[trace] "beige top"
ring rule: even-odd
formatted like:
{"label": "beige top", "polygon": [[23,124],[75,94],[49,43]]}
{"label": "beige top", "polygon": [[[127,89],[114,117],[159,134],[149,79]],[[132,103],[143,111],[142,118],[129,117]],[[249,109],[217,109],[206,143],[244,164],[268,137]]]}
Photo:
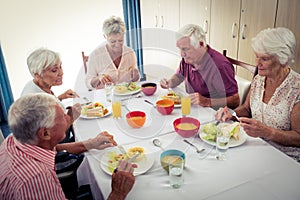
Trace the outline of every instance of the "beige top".
{"label": "beige top", "polygon": [[[128,82],[131,81],[131,77],[131,73],[128,72],[130,67],[133,67],[137,69],[137,61],[136,56],[133,50],[127,46],[123,46],[123,49],[122,58],[118,68],[117,69],[113,61],[110,56],[105,44],[100,46],[93,51],[89,57],[88,62],[86,78],[86,83],[88,88],[92,88],[91,81],[93,78],[103,75],[101,74],[106,74],[110,75],[113,80],[115,84],[124,82]],[[138,80],[140,78],[138,73],[137,77],[132,77],[134,80]]]}
{"label": "beige top", "polygon": [[300,75],[291,69],[290,72],[286,78],[282,83],[275,91],[269,102],[264,106],[262,100],[265,88],[265,77],[257,75],[254,79],[251,86],[250,106],[253,118],[263,123],[268,126],[278,129],[283,130],[291,130],[290,116],[294,105],[300,101]]}

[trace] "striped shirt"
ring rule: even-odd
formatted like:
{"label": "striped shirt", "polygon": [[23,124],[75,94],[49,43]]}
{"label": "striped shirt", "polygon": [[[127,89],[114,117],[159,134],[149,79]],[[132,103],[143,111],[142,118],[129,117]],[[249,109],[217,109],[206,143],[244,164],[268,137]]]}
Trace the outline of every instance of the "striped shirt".
{"label": "striped shirt", "polygon": [[0,200],[10,199],[36,199],[43,200],[45,199],[54,200],[66,199],[56,174],[54,161],[56,152],[54,151],[46,150],[37,146],[21,143],[15,139],[12,135],[9,135],[0,147]]}

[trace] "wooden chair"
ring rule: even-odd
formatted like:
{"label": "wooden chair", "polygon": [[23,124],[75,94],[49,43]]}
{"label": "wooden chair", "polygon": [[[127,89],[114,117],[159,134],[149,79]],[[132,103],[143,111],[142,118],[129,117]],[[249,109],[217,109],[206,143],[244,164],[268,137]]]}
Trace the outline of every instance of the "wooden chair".
{"label": "wooden chair", "polygon": [[85,74],[87,73],[87,64],[89,56],[86,56],[82,50],[82,55],[83,63]]}
{"label": "wooden chair", "polygon": [[[245,100],[250,89],[251,81],[245,79],[237,75],[236,74],[235,78],[237,82],[238,86],[238,91],[240,98],[240,104],[244,103]],[[252,65],[226,56],[227,52],[227,50],[223,50],[223,55],[234,65],[238,67],[242,67],[246,69],[253,74],[253,78],[257,73],[257,67]]]}

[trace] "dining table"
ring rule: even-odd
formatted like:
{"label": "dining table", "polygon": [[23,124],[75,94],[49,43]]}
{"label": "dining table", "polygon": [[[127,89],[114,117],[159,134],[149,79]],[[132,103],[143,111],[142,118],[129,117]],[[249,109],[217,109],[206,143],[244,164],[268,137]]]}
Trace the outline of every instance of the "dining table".
{"label": "dining table", "polygon": [[[122,116],[118,118],[113,118],[111,107],[111,97],[107,96],[104,89],[88,91],[77,91],[80,97],[77,101],[82,103],[86,101],[99,102],[107,107],[109,111],[105,117],[91,118],[81,117],[75,121],[74,126],[77,141],[82,141],[97,136],[101,131],[106,131],[113,135],[115,141],[126,149],[133,147],[144,147],[147,166],[135,176],[135,184],[125,199],[131,200],[176,199],[203,199],[207,200],[228,199],[239,199],[248,200],[252,199],[275,200],[284,199],[293,200],[300,199],[300,164],[260,138],[255,138],[245,135],[244,141],[228,149],[226,160],[216,160],[216,149],[214,145],[200,138],[201,127],[214,120],[215,110],[209,107],[204,107],[197,105],[191,105],[191,113],[187,116],[198,119],[200,123],[200,129],[193,137],[184,138],[174,131],[173,123],[175,119],[182,117],[180,105],[176,105],[170,115],[163,115],[158,113],[155,107],[144,100],[154,103],[170,91],[160,87],[157,81],[157,91],[152,96],[146,96],[139,90],[126,95],[120,95],[122,106]],[[85,158],[77,172],[79,184],[90,184],[94,199],[107,199],[111,191],[111,174],[107,171],[104,156],[118,147],[113,147],[101,150],[91,150],[85,153]],[[163,150],[176,149],[184,152],[186,158],[183,176],[183,185],[176,190],[170,186],[168,173],[161,167],[160,156]],[[146,113],[146,122],[142,128],[134,128],[127,125],[125,115],[130,111],[142,111]],[[182,88],[174,88],[173,91],[183,96],[187,95]],[[189,141],[197,147],[205,150],[197,153],[195,148],[186,143],[184,139]],[[157,147],[153,143],[154,138],[160,140],[162,148]],[[76,103],[75,99],[67,103]]]}

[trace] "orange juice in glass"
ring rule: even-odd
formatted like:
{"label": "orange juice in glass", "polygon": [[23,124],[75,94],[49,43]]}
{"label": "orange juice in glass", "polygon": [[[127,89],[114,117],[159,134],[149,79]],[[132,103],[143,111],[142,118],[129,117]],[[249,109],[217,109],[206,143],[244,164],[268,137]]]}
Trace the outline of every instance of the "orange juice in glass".
{"label": "orange juice in glass", "polygon": [[186,97],[182,97],[181,100],[181,105],[182,115],[185,116],[190,114],[191,108],[191,100],[187,95]]}
{"label": "orange juice in glass", "polygon": [[116,102],[112,102],[112,109],[113,117],[116,118],[120,118],[122,113],[121,110],[121,102],[119,101],[114,101]]}

